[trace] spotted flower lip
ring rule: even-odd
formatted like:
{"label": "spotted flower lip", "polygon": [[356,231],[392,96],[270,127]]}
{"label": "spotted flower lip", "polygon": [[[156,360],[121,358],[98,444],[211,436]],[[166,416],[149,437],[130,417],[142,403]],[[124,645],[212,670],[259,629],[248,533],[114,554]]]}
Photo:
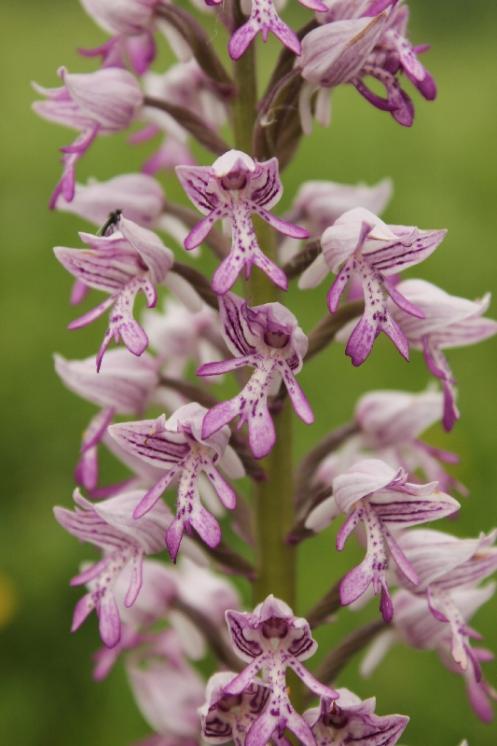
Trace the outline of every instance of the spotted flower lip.
{"label": "spotted flower lip", "polygon": [[[314,678],[314,676],[301,664],[315,653],[317,644],[312,637],[309,625],[305,619],[294,616],[290,606],[270,594],[252,613],[227,610],[226,619],[235,651],[240,658],[248,664],[245,669],[226,684],[222,691],[224,696],[237,697],[244,694],[249,686],[262,684],[270,691],[269,700],[263,710],[256,715],[247,733],[245,742],[246,746],[264,746],[273,738],[282,738],[286,729],[291,730],[304,746],[316,746],[311,729],[302,717],[296,713],[289,698],[286,677],[286,669],[292,669],[310,691],[320,697],[332,700],[337,699],[337,693]],[[263,680],[257,677],[263,670]]]}
{"label": "spotted flower lip", "polygon": [[110,296],[95,308],[69,324],[69,329],[79,329],[91,323],[112,308],[108,327],[97,355],[97,371],[101,366],[103,357],[112,339],[122,340],[129,351],[137,356],[141,356],[148,346],[148,339],[144,331],[132,315],[132,307],[137,294],[141,291],[145,296],[148,307],[155,307],[157,300],[157,286],[163,284],[175,291],[192,307],[201,307],[200,299],[189,285],[171,272],[174,260],[173,255],[156,234],[121,216],[118,221],[117,229],[109,235],[102,236],[85,233],[78,234],[88,249],[77,250],[56,246],[54,253],[59,262],[79,281],[87,287],[107,292]]}
{"label": "spotted flower lip", "polygon": [[146,354],[139,358],[133,358],[123,350],[112,350],[108,354],[100,373],[96,373],[94,358],[69,361],[59,355],[55,355],[55,369],[65,386],[80,396],[100,407],[100,411],[91,421],[82,438],[80,459],[76,468],[76,482],[90,491],[96,488],[98,481],[98,461],[97,446],[103,440],[108,426],[116,414],[140,414],[153,395],[158,385],[158,362]]}
{"label": "spotted flower lip", "polygon": [[237,150],[230,150],[216,160],[212,166],[177,166],[176,173],[187,195],[200,212],[207,216],[194,227],[185,240],[184,245],[188,251],[200,245],[215,223],[220,219],[229,218],[231,222],[232,244],[230,252],[215,272],[211,285],[217,294],[222,295],[229,291],[242,271],[247,279],[254,264],[267,274],[274,284],[286,291],[288,283],[285,273],[264,254],[259,246],[252,222],[251,214],[256,214],[275,229],[284,234],[296,238],[305,238],[309,235],[306,230],[274,216],[269,211],[280,199],[282,191],[277,158],[261,162],[256,161],[246,154]]}
{"label": "spotted flower lip", "polygon": [[159,505],[145,518],[135,522],[131,516],[132,507],[143,496],[143,492],[137,491],[128,492],[98,503],[89,503],[77,489],[74,493],[76,509],[72,511],[59,507],[53,509],[57,520],[68,532],[80,539],[100,548],[103,553],[102,559],[86,568],[70,582],[73,586],[87,585],[89,590],[79,601],[74,612],[72,630],[77,630],[91,612],[95,609],[99,620],[100,635],[105,645],[112,647],[120,641],[121,625],[118,603],[114,594],[114,586],[119,574],[126,572],[128,579],[127,588],[123,602],[126,607],[132,606],[139,594],[142,586],[142,568],[144,556],[160,552],[163,546],[165,530],[170,522],[171,516],[166,506]]}
{"label": "spotted flower lip", "polygon": [[365,559],[342,579],[340,589],[341,603],[348,606],[362,596],[372,584],[374,593],[381,596],[380,608],[385,621],[392,621],[393,607],[388,585],[387,574],[392,561],[401,575],[412,585],[417,586],[419,581],[416,571],[402,551],[393,531],[443,518],[456,512],[461,506],[455,499],[439,491],[437,483],[417,484],[408,481],[407,473],[402,469],[395,469],[379,459],[365,459],[356,463],[334,479],[332,484],[333,496],[324,501],[309,516],[306,526],[316,531],[323,528],[341,512],[348,517],[337,535],[336,546],[341,551],[352,532],[362,523],[366,533],[367,547]]}
{"label": "spotted flower lip", "polygon": [[206,701],[199,711],[203,737],[207,743],[227,743],[232,741],[236,744],[244,744],[246,735],[254,721],[259,717],[267,705],[270,695],[270,690],[260,682],[251,683],[238,695],[234,696],[225,693],[226,688],[236,676],[234,672],[227,671],[214,674],[207,683],[206,696]]}
{"label": "spotted flower lip", "polygon": [[361,746],[393,746],[397,744],[409,721],[408,717],[400,715],[379,716],[375,714],[376,702],[374,697],[366,700],[362,700],[348,689],[337,688],[338,699],[332,702],[323,698],[319,707],[308,709],[303,716],[312,729],[318,746],[346,746],[351,743]]}
{"label": "spotted flower lip", "polygon": [[337,310],[341,296],[350,280],[357,279],[361,282],[365,301],[364,314],[354,328],[347,343],[346,352],[355,366],[361,365],[367,358],[379,333],[384,332],[393,342],[401,354],[407,359],[409,355],[408,340],[390,311],[387,302],[389,298],[406,314],[419,318],[424,316],[424,311],[407,299],[394,284],[391,278],[401,271],[420,263],[434,252],[446,235],[445,230],[421,230],[415,227],[387,225],[372,213],[363,208],[356,208],[343,215],[323,233],[321,240],[322,252],[300,278],[299,287],[304,288],[314,287],[322,281],[330,270],[336,274],[336,278],[328,293],[328,307],[331,314]]}
{"label": "spotted flower lip", "polygon": [[137,115],[143,103],[143,95],[139,85],[131,73],[125,70],[114,68],[100,70],[87,74],[71,74],[62,66],[57,72],[63,83],[62,87],[50,89],[34,84],[35,90],[46,97],[46,101],[38,101],[33,104],[33,110],[44,119],[78,130],[80,134],[72,145],[62,148],[63,174],[51,198],[50,206],[55,208],[60,194],[69,203],[75,196],[75,169],[77,163],[90,147],[97,136],[118,132],[129,127]]}
{"label": "spotted flower lip", "polygon": [[401,307],[395,308],[391,305],[391,312],[410,345],[423,352],[428,369],[442,384],[444,395],[444,410],[443,423],[446,430],[451,431],[460,416],[456,401],[456,382],[443,350],[471,345],[494,336],[497,332],[497,321],[483,317],[490,304],[491,296],[487,293],[482,299],[474,301],[451,295],[434,285],[424,280],[413,279],[401,282],[397,287],[397,292],[404,296],[409,304],[416,305],[422,312],[422,317],[415,319]]}
{"label": "spotted flower lip", "polygon": [[217,546],[221,538],[221,529],[216,519],[202,506],[198,486],[199,477],[204,473],[224,506],[232,510],[236,503],[236,494],[217,468],[218,463],[233,479],[243,476],[243,469],[236,455],[228,445],[230,435],[229,428],[225,427],[207,438],[201,433],[202,423],[206,410],[197,403],[190,403],[180,408],[168,419],[163,415],[156,419],[117,424],[110,427],[109,432],[121,448],[145,462],[163,470],[164,474],[159,480],[143,497],[135,507],[133,515],[138,519],[153,508],[167,488],[179,479],[175,519],[166,531],[166,544],[172,561],[176,559],[184,533],[194,529],[205,543],[211,547]]}
{"label": "spotted flower lip", "polygon": [[[275,6],[275,0],[251,0],[251,7],[249,19],[234,32],[229,43],[229,54],[233,60],[237,60],[242,56],[258,34],[260,33],[264,42],[268,39],[270,33],[274,34],[285,46],[297,55],[301,53],[301,45],[298,37],[295,33],[279,16]],[[327,5],[321,0],[299,0],[300,4],[309,9],[318,12],[327,11]]]}
{"label": "spotted flower lip", "polygon": [[296,413],[307,424],[313,423],[313,412],[294,375],[301,370],[308,343],[306,337],[292,313],[279,303],[271,303],[250,308],[244,300],[231,293],[222,297],[219,305],[224,339],[234,358],[202,365],[196,373],[201,376],[214,376],[249,366],[256,369],[238,395],[211,408],[204,418],[201,435],[206,439],[239,415],[239,427],[247,421],[249,433],[249,442],[253,455],[257,458],[262,458],[270,452],[275,442],[275,431],[268,405],[268,396],[276,394],[282,380],[286,387]]}

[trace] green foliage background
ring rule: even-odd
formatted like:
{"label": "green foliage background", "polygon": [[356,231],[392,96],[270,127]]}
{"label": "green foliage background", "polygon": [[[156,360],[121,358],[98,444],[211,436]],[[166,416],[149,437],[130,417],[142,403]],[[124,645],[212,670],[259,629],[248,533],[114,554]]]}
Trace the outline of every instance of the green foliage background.
{"label": "green foliage background", "polygon": [[[121,668],[99,686],[91,682],[91,655],[98,643],[93,619],[73,638],[69,633],[71,611],[80,591],[68,589],[68,581],[86,551],[57,527],[51,515],[52,504],[70,504],[73,467],[81,430],[93,410],[63,389],[52,370],[51,352],[56,350],[72,358],[92,354],[102,329],[70,334],[64,329],[72,314],[67,303],[70,281],[51,255],[53,245],[77,246],[76,231],[82,227],[76,218],[47,211],[47,199],[59,175],[57,147],[70,142],[71,133],[38,120],[28,109],[33,98],[29,80],[55,86],[55,69],[62,63],[74,71],[88,71],[92,66],[77,56],[76,48],[95,45],[103,38],[74,0],[7,0],[1,9],[3,90],[0,122],[2,267],[0,300],[3,350],[1,403],[4,464],[2,471],[2,515],[0,523],[0,661],[0,743],[46,746],[121,746],[149,732],[133,703]],[[429,105],[416,98],[417,114],[413,130],[403,130],[385,114],[373,110],[350,88],[334,95],[334,122],[329,130],[318,129],[302,146],[295,162],[284,175],[286,206],[302,180],[323,178],[347,182],[393,177],[396,192],[386,216],[392,222],[449,228],[449,236],[437,253],[418,272],[451,292],[472,297],[497,288],[495,232],[497,104],[495,42],[497,12],[488,0],[412,0],[412,39],[434,44],[426,62],[439,82],[439,101]],[[456,746],[465,735],[472,746],[495,746],[497,726],[482,726],[469,710],[462,681],[444,670],[434,656],[397,647],[369,681],[360,680],[351,664],[339,681],[363,696],[377,695],[380,713],[404,712],[413,718],[404,740],[412,746]],[[497,524],[496,343],[449,353],[459,382],[462,420],[450,437],[435,429],[430,439],[462,454],[458,475],[471,489],[460,520],[447,526],[459,535],[472,534]],[[301,377],[318,417],[313,429],[296,423],[297,457],[329,429],[347,420],[358,395],[366,389],[396,387],[421,391],[428,377],[418,354],[406,365],[388,342],[379,341],[370,362],[354,371],[339,346],[315,360]],[[304,612],[356,557],[352,546],[337,558],[330,531],[303,548],[300,578],[300,612]],[[138,169],[146,151],[127,147],[124,137],[99,141],[79,169],[80,180],[92,174],[99,178]],[[291,293],[288,301],[307,330],[324,312],[324,288],[308,295]],[[359,615],[344,611],[339,620],[320,633],[321,653],[374,610]],[[497,649],[496,607],[493,602],[475,619],[489,646]],[[263,66],[268,67],[278,46],[273,40],[264,51]],[[181,196],[172,178],[165,179],[168,195]],[[497,687],[497,664],[487,665],[488,677]],[[306,17],[301,11],[293,17],[296,24]],[[213,27],[213,36],[222,37],[222,28]]]}

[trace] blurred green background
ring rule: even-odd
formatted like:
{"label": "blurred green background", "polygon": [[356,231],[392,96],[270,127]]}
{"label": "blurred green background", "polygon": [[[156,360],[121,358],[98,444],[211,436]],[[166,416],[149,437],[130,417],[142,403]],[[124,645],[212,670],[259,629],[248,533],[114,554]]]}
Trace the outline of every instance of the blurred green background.
{"label": "blurred green background", "polygon": [[[91,655],[98,643],[94,618],[74,637],[68,634],[72,610],[80,591],[68,589],[68,581],[87,551],[63,532],[51,517],[53,504],[70,504],[73,467],[81,431],[93,409],[65,391],[53,373],[51,355],[54,350],[74,358],[92,354],[103,327],[71,334],[64,330],[73,313],[67,303],[70,281],[51,255],[53,245],[78,246],[75,232],[83,226],[76,218],[47,211],[48,197],[59,175],[57,148],[71,141],[70,132],[38,120],[28,109],[34,97],[28,81],[56,85],[55,69],[63,63],[73,71],[88,71],[92,66],[77,56],[76,48],[95,45],[104,38],[73,0],[4,0],[1,11],[3,84],[0,146],[3,150],[1,161],[2,290],[0,296],[4,358],[2,367],[3,499],[0,526],[0,632],[1,660],[0,701],[0,744],[120,746],[150,732],[132,702],[122,669],[115,670],[107,681],[96,686],[91,680]],[[387,115],[372,109],[351,89],[340,90],[334,98],[334,122],[329,130],[316,129],[284,176],[286,207],[302,180],[373,181],[391,175],[396,193],[386,215],[390,222],[449,228],[449,237],[418,273],[451,292],[473,297],[497,288],[495,232],[497,99],[495,47],[497,8],[486,0],[412,0],[411,39],[434,44],[425,61],[438,82],[440,95],[433,105],[416,98],[416,122],[411,132],[398,126]],[[403,740],[411,746],[455,746],[465,736],[472,746],[493,746],[497,741],[497,728],[479,724],[466,702],[462,680],[446,672],[432,654],[396,648],[370,681],[360,681],[352,664],[339,681],[363,696],[377,695],[380,713],[400,711],[413,718]],[[462,420],[449,437],[436,428],[430,439],[462,454],[457,474],[472,490],[459,521],[448,527],[459,534],[473,534],[497,524],[496,344],[492,342],[448,354],[460,386]],[[318,417],[312,431],[297,423],[296,450],[301,455],[320,435],[349,418],[355,399],[368,388],[423,389],[428,376],[417,354],[407,366],[387,341],[380,340],[369,363],[355,371],[339,346],[314,361],[301,377]],[[304,612],[358,555],[352,547],[337,558],[330,533],[306,544],[302,553],[299,611]],[[123,137],[99,141],[77,171],[80,181],[91,175],[101,178],[138,169],[146,150],[127,147]],[[292,293],[288,301],[307,330],[324,311],[324,288],[308,295]],[[322,653],[360,620],[348,611],[319,635]],[[480,612],[474,624],[484,634],[489,647],[497,648],[496,603]],[[268,66],[278,46],[271,40],[263,61]],[[488,665],[488,677],[497,687],[497,664]],[[165,180],[170,196],[180,195],[171,177]],[[308,16],[299,10],[296,25]]]}

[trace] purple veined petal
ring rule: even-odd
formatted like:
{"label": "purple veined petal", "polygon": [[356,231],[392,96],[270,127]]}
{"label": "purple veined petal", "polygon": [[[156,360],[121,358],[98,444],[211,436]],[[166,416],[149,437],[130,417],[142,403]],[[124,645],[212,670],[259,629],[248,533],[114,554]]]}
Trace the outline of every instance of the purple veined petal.
{"label": "purple veined petal", "polygon": [[335,313],[338,307],[341,297],[350,278],[350,270],[348,262],[340,271],[336,277],[327,294],[327,305],[330,313]]}
{"label": "purple veined petal", "polygon": [[82,328],[90,324],[101,316],[115,303],[116,299],[114,296],[109,296],[108,298],[93,309],[89,311],[82,316],[72,321],[68,326],[69,331]]}
{"label": "purple veined petal", "polygon": [[133,511],[133,519],[139,519],[152,509],[164,493],[172,483],[178,472],[176,468],[172,468],[150,489],[149,489]]}
{"label": "purple veined petal", "polygon": [[197,373],[198,376],[204,377],[220,375],[237,370],[244,367],[254,365],[253,356],[249,355],[238,358],[233,358],[228,360],[211,362],[204,364],[198,368]]}
{"label": "purple veined petal", "polygon": [[294,409],[297,414],[304,423],[309,425],[314,422],[314,415],[307,398],[292,372],[286,364],[281,369],[282,376]]}
{"label": "purple veined petal", "polygon": [[176,518],[167,529],[165,539],[169,556],[172,562],[176,562],[177,557],[184,533],[184,522]]}
{"label": "purple veined petal", "polygon": [[240,406],[239,395],[232,399],[219,403],[208,411],[204,418],[202,426],[202,439],[206,440],[237,416],[240,414]]}
{"label": "purple veined petal", "polygon": [[194,506],[190,519],[190,523],[205,544],[213,549],[218,546],[221,540],[221,529],[217,520],[199,503]]}
{"label": "purple veined petal", "polygon": [[110,590],[106,590],[100,598],[97,605],[97,613],[99,621],[99,631],[102,641],[107,647],[111,648],[115,646],[119,643],[121,635],[121,622],[117,603],[113,594]]}
{"label": "purple veined petal", "polygon": [[135,602],[139,594],[143,584],[143,555],[138,551],[133,557],[131,565],[131,577],[124,601],[124,606],[129,609]]}
{"label": "purple veined petal", "polygon": [[87,593],[78,601],[74,609],[71,627],[71,632],[77,631],[90,614],[95,609],[91,594]]}
{"label": "purple veined petal", "polygon": [[224,506],[228,509],[234,509],[237,501],[237,496],[235,491],[216,468],[210,464],[205,471],[206,475],[213,486],[219,498]]}
{"label": "purple veined petal", "polygon": [[373,576],[368,558],[366,557],[361,563],[346,574],[340,583],[340,596],[341,604],[345,606],[355,602],[367,591],[373,580]]}
{"label": "purple veined petal", "polygon": [[289,665],[309,690],[313,692],[317,697],[333,700],[338,699],[338,692],[323,684],[312,675],[300,662],[295,659],[290,659]]}
{"label": "purple veined petal", "polygon": [[412,498],[405,496],[398,500],[394,499],[384,503],[377,502],[373,499],[369,499],[369,503],[378,517],[384,523],[405,528],[435,520],[455,514],[461,507],[457,500],[443,493],[436,494],[432,499]]}
{"label": "purple veined petal", "polygon": [[167,428],[165,416],[154,419],[121,423],[110,426],[108,430],[110,435],[123,450],[153,466],[168,470],[174,467],[190,453],[190,446],[186,443],[184,435],[176,432],[170,432]]}
{"label": "purple veined petal", "polygon": [[251,678],[256,675],[265,662],[265,656],[259,642],[255,639],[247,639],[244,632],[249,625],[247,613],[229,609],[225,613],[225,618],[232,643],[236,650],[237,655],[243,660],[252,665],[246,667],[229,685],[226,689],[227,693],[236,695],[241,693],[250,682]]}
{"label": "purple veined petal", "polygon": [[63,247],[54,247],[54,253],[56,258],[68,272],[91,288],[112,294],[119,292],[135,277],[138,269],[136,258],[130,249],[123,248],[123,240],[100,239],[100,247],[95,237],[87,234],[79,233],[83,239],[88,236],[98,248],[80,249],[70,249]]}
{"label": "purple veined petal", "polygon": [[363,256],[367,258],[369,266],[384,276],[396,275],[401,271],[419,264],[433,254],[447,234],[447,230],[422,230],[413,228],[410,235],[400,234],[396,240],[379,247],[373,243],[367,246],[363,252]]}
{"label": "purple veined petal", "polygon": [[309,238],[309,231],[305,228],[299,226],[275,216],[266,210],[260,207],[256,209],[259,216],[276,230],[286,236],[298,239],[305,239]]}
{"label": "purple veined petal", "polygon": [[259,29],[255,22],[249,20],[235,31],[230,40],[228,48],[230,58],[236,61],[242,56],[253,41],[257,34]]}
{"label": "purple veined petal", "polygon": [[396,104],[391,101],[380,96],[372,91],[360,80],[355,80],[354,85],[356,89],[367,101],[380,110],[392,112],[394,109]]}

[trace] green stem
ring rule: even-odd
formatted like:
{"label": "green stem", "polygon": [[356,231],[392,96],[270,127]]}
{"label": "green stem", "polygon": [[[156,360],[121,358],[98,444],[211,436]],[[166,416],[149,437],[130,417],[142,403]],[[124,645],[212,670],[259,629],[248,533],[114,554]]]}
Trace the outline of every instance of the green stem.
{"label": "green stem", "polygon": [[[276,443],[270,455],[262,461],[261,465],[267,476],[266,480],[255,485],[254,502],[256,521],[255,531],[257,550],[257,578],[253,585],[254,603],[258,603],[271,593],[294,606],[296,599],[296,575],[295,548],[286,543],[286,537],[295,520],[293,501],[294,484],[291,459],[292,445],[292,413],[289,405],[286,401],[281,411],[275,418]],[[234,65],[234,77],[238,95],[233,103],[233,119],[235,147],[249,154],[253,152],[253,133],[257,115],[257,81],[255,47],[254,43]],[[279,297],[279,291],[264,275],[255,268],[247,289],[247,296],[252,305],[276,301]],[[258,241],[267,256],[274,259],[277,251],[274,234],[267,223],[254,219]],[[238,26],[244,21],[238,7],[236,22]]]}

